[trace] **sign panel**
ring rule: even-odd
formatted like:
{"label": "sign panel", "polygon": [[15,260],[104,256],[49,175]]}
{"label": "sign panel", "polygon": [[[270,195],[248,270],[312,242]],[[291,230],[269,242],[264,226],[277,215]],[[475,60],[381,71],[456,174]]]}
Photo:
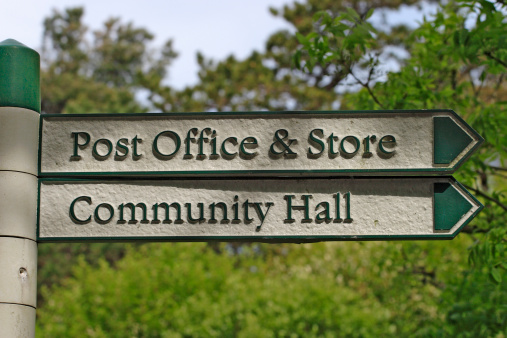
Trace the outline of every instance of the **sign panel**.
{"label": "sign panel", "polygon": [[310,176],[335,174],[352,175],[407,175],[452,173],[484,140],[451,110],[422,111],[351,111],[329,112],[272,112],[104,115],[41,115],[39,177],[102,176],[141,176],[145,175],[168,176],[206,175],[225,176],[251,174],[259,176],[288,175]]}
{"label": "sign panel", "polygon": [[219,240],[285,242],[306,242],[327,240],[452,239],[482,208],[481,204],[451,177],[363,178],[276,179],[164,180],[71,180],[43,179],[39,181],[38,241],[139,240],[198,241]]}

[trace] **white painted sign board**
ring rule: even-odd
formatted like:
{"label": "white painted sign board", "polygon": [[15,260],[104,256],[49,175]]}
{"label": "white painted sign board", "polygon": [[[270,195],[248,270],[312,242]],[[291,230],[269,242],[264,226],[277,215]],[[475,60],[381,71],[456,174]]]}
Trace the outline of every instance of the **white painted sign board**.
{"label": "white painted sign board", "polygon": [[326,240],[399,239],[452,239],[481,209],[482,205],[458,183],[450,177],[408,178],[365,178],[300,179],[164,180],[74,180],[40,179],[37,241],[136,240],[202,241],[214,240],[292,242],[306,242]]}
{"label": "white painted sign board", "polygon": [[410,111],[275,112],[216,113],[105,115],[41,115],[39,177],[54,177],[185,176],[213,176],[222,177],[247,175],[266,176],[383,175],[411,175],[452,173],[484,140],[451,110],[417,110]]}

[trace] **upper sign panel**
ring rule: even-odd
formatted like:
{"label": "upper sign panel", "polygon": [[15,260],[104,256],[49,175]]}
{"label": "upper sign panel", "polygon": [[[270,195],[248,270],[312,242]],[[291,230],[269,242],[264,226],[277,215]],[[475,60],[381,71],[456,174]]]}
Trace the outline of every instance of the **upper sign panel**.
{"label": "upper sign panel", "polygon": [[248,174],[261,175],[293,175],[342,174],[346,175],[385,174],[448,174],[454,172],[469,155],[482,143],[483,139],[451,110],[419,111],[373,111],[216,113],[100,115],[41,115],[39,175],[43,177],[86,176],[135,176],[156,175],[160,176],[211,175],[223,176]]}

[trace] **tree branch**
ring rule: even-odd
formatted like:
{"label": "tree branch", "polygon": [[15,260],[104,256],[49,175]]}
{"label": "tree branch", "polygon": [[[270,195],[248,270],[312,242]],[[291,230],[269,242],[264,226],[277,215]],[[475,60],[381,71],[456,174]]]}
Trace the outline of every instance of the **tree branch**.
{"label": "tree branch", "polygon": [[506,63],[500,59],[496,57],[489,51],[483,53],[485,54],[485,55],[491,59],[495,60],[496,61],[500,64],[506,68],[507,68],[507,63]]}
{"label": "tree branch", "polygon": [[500,171],[507,171],[507,168],[490,165],[487,165],[489,168]]}
{"label": "tree branch", "polygon": [[[384,108],[384,107],[377,98],[374,94],[369,85],[369,82],[364,83],[356,77],[351,68],[349,68],[349,72],[359,84],[366,88],[368,92],[374,101],[382,108]],[[370,71],[368,79],[370,79],[373,71],[373,67]]]}
{"label": "tree branch", "polygon": [[506,211],[507,211],[507,206],[500,201],[488,195],[480,190],[474,188],[467,185],[464,185],[464,187],[470,190],[471,190],[481,196],[495,203],[499,206]]}
{"label": "tree branch", "polygon": [[479,228],[470,224],[466,226],[459,232],[464,233],[472,234],[477,233],[487,233],[490,231],[488,230]]}
{"label": "tree branch", "polygon": [[475,84],[474,85],[474,80],[471,74],[471,72],[469,72],[470,82],[475,99],[476,97],[477,99],[478,95]]}

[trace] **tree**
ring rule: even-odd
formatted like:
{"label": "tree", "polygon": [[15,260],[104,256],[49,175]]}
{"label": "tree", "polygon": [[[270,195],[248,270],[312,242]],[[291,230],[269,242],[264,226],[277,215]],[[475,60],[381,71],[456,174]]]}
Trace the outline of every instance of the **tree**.
{"label": "tree", "polygon": [[[486,139],[485,144],[456,176],[483,201],[486,207],[484,212],[466,230],[475,240],[469,254],[471,266],[460,283],[448,288],[461,297],[467,294],[475,294],[471,297],[464,299],[448,294],[455,302],[449,312],[449,326],[446,333],[453,334],[469,332],[478,335],[493,335],[505,328],[506,311],[499,304],[505,303],[507,296],[506,290],[507,266],[505,244],[507,239],[505,185],[497,184],[505,172],[507,135],[507,116],[504,112],[507,92],[504,77],[507,66],[507,44],[503,33],[507,27],[505,18],[506,6],[500,2],[494,4],[488,1],[458,1],[442,5],[434,17],[426,20],[408,38],[406,43],[411,56],[404,61],[399,72],[390,74],[385,82],[378,82],[372,77],[378,65],[378,59],[372,58],[371,48],[377,31],[361,16],[352,11],[335,18],[324,12],[317,15],[322,31],[300,36],[303,47],[296,56],[296,63],[307,72],[312,72],[314,64],[338,61],[345,55],[351,60],[358,60],[358,65],[349,67],[348,74],[364,90],[346,95],[342,101],[343,108],[366,109],[426,109],[438,107],[448,107],[456,110]],[[362,79],[353,73],[362,70],[368,75]]]}
{"label": "tree", "polygon": [[144,28],[137,28],[131,23],[123,24],[119,18],[112,18],[105,23],[103,29],[95,31],[93,43],[89,41],[86,34],[88,29],[82,22],[83,8],[71,8],[62,12],[54,11],[53,15],[44,21],[44,38],[41,81],[42,93],[42,112],[51,114],[68,113],[137,113],[146,111],[147,107],[136,100],[136,94],[143,89],[143,83],[163,79],[167,73],[167,67],[177,55],[172,48],[172,41],[168,40],[160,50],[151,50],[148,45],[154,36]]}
{"label": "tree", "polygon": [[[293,24],[294,31],[277,32],[269,37],[264,51],[255,52],[242,61],[232,56],[218,62],[199,55],[199,82],[180,91],[164,85],[165,67],[175,55],[168,43],[156,59],[149,59],[145,46],[151,39],[147,32],[111,19],[92,44],[87,40],[79,11],[55,12],[47,31],[47,50],[46,107],[59,107],[57,112],[83,112],[83,102],[89,105],[88,111],[106,112],[110,109],[126,112],[151,106],[164,111],[323,109],[394,109],[453,108],[488,141],[458,173],[458,179],[466,184],[486,205],[485,210],[452,242],[395,242],[321,243],[302,245],[179,244],[64,246],[40,245],[41,276],[52,275],[57,268],[63,268],[52,286],[43,286],[37,333],[43,336],[79,335],[196,336],[343,336],[415,335],[434,336],[493,336],[502,334],[507,316],[504,305],[507,301],[505,246],[506,234],[505,172],[506,128],[504,71],[507,59],[503,34],[505,30],[504,5],[481,1],[450,2],[441,6],[434,17],[428,18],[415,30],[399,26],[386,30],[371,23],[372,13],[401,7],[401,1],[309,1],[271,10]],[[74,262],[80,260],[71,273],[52,259],[54,251],[62,252]],[[392,46],[404,48],[409,56],[403,59],[388,52]],[[386,59],[397,64],[400,70],[384,75]],[[139,90],[147,92],[148,102],[136,102],[135,97]],[[119,65],[111,65],[118,52],[129,56]],[[131,51],[120,41],[126,41],[137,48]]]}
{"label": "tree", "polygon": [[[47,113],[137,113],[153,109],[166,112],[218,111],[231,110],[323,110],[335,108],[339,97],[331,88],[321,89],[313,78],[293,68],[291,59],[300,44],[295,34],[287,30],[277,32],[268,38],[265,51],[253,53],[243,61],[232,56],[220,61],[213,61],[200,54],[196,57],[200,66],[199,83],[179,91],[163,84],[167,74],[167,67],[177,55],[169,39],[162,48],[148,47],[154,36],[148,30],[135,27],[133,23],[124,24],[117,18],[109,19],[102,28],[87,36],[89,29],[83,21],[84,8],[70,8],[62,11],[55,10],[44,22],[44,35],[42,55],[42,112]],[[96,244],[42,245],[39,249],[39,270],[44,277],[39,279],[39,283],[56,283],[70,274],[70,268],[79,254],[84,254],[88,263],[95,265],[99,257],[108,250],[108,244]],[[405,2],[392,0],[383,0],[374,2],[320,1],[311,1],[305,4],[295,3],[285,6],[282,10],[271,9],[272,13],[287,20],[298,33],[307,34],[313,26],[312,17],[316,12],[328,8],[336,15],[352,5],[366,13],[372,7],[382,10],[398,8],[403,2],[418,5],[416,1]],[[117,244],[108,262],[114,263],[116,257],[123,257],[122,245]],[[52,257],[64,258],[69,264],[60,264]],[[140,92],[148,99],[142,102],[137,100]],[[39,296],[39,305],[45,300]],[[152,49],[160,53],[151,53]]]}
{"label": "tree", "polygon": [[[322,1],[312,0],[302,3],[294,2],[281,10],[271,9],[272,14],[282,17],[292,26],[292,30],[282,30],[271,35],[267,40],[265,50],[261,52],[254,52],[244,60],[237,60],[233,55],[221,61],[210,60],[201,54],[197,55],[199,67],[199,84],[190,86],[179,92],[158,83],[151,87],[150,101],[157,109],[167,112],[197,111],[266,110],[327,110],[339,108],[339,98],[335,90],[335,85],[343,80],[342,75],[336,71],[336,63],[316,64],[310,74],[294,68],[292,57],[300,45],[298,38],[310,32],[315,25],[312,21],[313,14],[326,9],[330,16],[335,16],[352,7],[360,11],[361,15],[366,15],[371,8],[381,11],[398,9],[403,5],[417,6],[419,1],[380,0],[376,1],[336,1],[328,0]],[[406,26],[393,27],[390,34],[382,34],[376,44],[383,45],[403,45],[403,39],[409,30]]]}
{"label": "tree", "polygon": [[[164,336],[256,336],[302,336],[306,337],[329,336],[406,336],[418,333],[424,334],[428,328],[437,328],[443,325],[444,317],[440,310],[440,283],[460,279],[455,275],[467,261],[465,256],[449,255],[447,242],[426,242],[422,243],[398,242],[334,243],[330,242],[296,246],[256,244],[244,247],[234,255],[229,244],[221,244],[219,253],[204,243],[157,243],[136,247],[129,246],[124,258],[113,267],[101,259],[98,267],[92,267],[82,260],[74,269],[74,276],[66,280],[64,286],[50,290],[44,287],[42,291],[47,301],[38,318],[38,330],[41,336],[74,336],[83,334],[100,337],[123,336],[157,337]],[[463,251],[471,242],[463,237],[455,244]],[[438,277],[433,276],[438,267]]]}

